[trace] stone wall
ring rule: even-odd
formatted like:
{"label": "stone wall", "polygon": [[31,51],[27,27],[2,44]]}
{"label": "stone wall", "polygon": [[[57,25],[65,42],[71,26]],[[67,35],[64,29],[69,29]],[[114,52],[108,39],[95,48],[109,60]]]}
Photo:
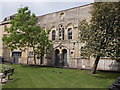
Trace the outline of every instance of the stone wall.
{"label": "stone wall", "polygon": [[[62,45],[62,49],[66,49],[67,51],[67,57],[68,63],[68,67],[72,67],[77,68],[75,67],[80,67],[81,62],[80,59],[78,64],[78,58],[80,58],[80,56],[81,50],[80,52],[81,47],[85,44],[79,43],[78,35],[79,37],[79,31],[78,27],[80,22],[85,19],[88,21],[90,20],[91,16],[90,12],[92,9],[92,5],[90,4],[88,5],[77,7],[70,9],[57,12],[48,14],[41,16],[38,17],[38,25],[39,25],[45,29],[47,30],[51,30],[50,34],[49,35],[49,39],[52,40],[52,30],[55,30],[56,32],[56,40],[55,40],[51,43],[53,43],[53,50],[54,48],[53,52],[56,49],[60,50],[60,49],[59,45],[61,44]],[[65,34],[64,35],[65,39],[63,40],[59,40],[59,28],[61,24],[65,30]],[[72,28],[72,39],[70,40],[66,37],[68,37],[68,33],[67,30],[69,27]],[[51,55],[52,63],[52,65],[54,65],[55,59],[54,55]],[[50,64],[49,62],[48,64]]]}
{"label": "stone wall", "polygon": [[98,70],[105,70],[116,71],[120,71],[120,63],[115,60],[107,59],[101,59],[99,62],[98,66]]}
{"label": "stone wall", "polygon": [[3,48],[3,44],[2,40],[3,34],[3,27],[4,26],[0,25],[0,58],[2,56]]}

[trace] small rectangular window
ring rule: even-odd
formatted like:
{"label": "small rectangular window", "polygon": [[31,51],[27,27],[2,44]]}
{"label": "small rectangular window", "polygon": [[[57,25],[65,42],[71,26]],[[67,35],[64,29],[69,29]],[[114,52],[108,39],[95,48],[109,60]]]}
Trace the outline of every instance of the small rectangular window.
{"label": "small rectangular window", "polygon": [[52,40],[55,40],[56,34],[55,30],[53,30],[52,33]]}

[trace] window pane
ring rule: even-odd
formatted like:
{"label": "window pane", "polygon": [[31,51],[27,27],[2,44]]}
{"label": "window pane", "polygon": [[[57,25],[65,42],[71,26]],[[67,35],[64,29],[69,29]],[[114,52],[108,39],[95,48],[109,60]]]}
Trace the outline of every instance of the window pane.
{"label": "window pane", "polygon": [[72,39],[72,28],[68,28],[68,39]]}
{"label": "window pane", "polygon": [[55,30],[53,30],[52,33],[52,40],[55,40],[56,34]]}
{"label": "window pane", "polygon": [[62,25],[61,26],[59,29],[59,40],[64,40],[64,29]]}

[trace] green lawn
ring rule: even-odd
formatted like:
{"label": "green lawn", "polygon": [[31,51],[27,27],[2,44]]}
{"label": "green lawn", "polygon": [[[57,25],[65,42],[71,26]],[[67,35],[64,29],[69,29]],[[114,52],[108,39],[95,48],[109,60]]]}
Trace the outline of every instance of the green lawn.
{"label": "green lawn", "polygon": [[[95,75],[90,74],[90,72],[86,70],[79,70],[65,69],[45,67],[36,67],[36,68],[32,66],[14,65],[13,66],[15,67],[15,71],[12,77],[10,77],[14,80],[7,82],[4,86],[3,84],[3,88],[106,88],[110,86],[116,79],[120,74],[116,73],[99,72]],[[63,72],[61,74],[53,71],[59,71]]]}

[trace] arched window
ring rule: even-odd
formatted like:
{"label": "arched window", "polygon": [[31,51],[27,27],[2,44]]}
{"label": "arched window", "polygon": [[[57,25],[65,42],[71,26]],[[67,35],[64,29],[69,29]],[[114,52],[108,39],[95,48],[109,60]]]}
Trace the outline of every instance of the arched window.
{"label": "arched window", "polygon": [[68,28],[68,39],[72,39],[72,28]]}
{"label": "arched window", "polygon": [[55,40],[56,35],[56,31],[54,29],[52,32],[52,40]]}
{"label": "arched window", "polygon": [[64,12],[60,13],[60,18],[63,19],[64,17],[64,13],[62,13]]}
{"label": "arched window", "polygon": [[59,29],[59,40],[64,40],[64,29],[62,25],[61,25]]}

